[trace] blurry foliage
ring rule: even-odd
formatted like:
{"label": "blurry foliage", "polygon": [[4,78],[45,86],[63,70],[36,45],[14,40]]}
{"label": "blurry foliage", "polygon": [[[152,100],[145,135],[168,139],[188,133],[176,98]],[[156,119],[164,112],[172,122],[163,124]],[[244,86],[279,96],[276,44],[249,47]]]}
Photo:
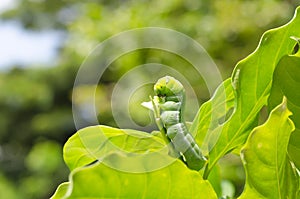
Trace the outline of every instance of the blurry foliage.
{"label": "blurry foliage", "polygon": [[[75,132],[72,116],[71,103],[72,88],[77,70],[90,51],[100,42],[120,32],[128,29],[155,26],[170,28],[186,34],[199,42],[209,53],[220,69],[224,78],[229,76],[236,62],[253,51],[262,33],[266,30],[284,23],[290,18],[296,5],[293,1],[264,0],[260,1],[218,0],[210,1],[206,0],[144,1],[114,0],[110,1],[92,0],[84,3],[80,1],[38,0],[19,0],[16,8],[8,11],[0,16],[4,20],[18,20],[27,28],[35,30],[58,29],[66,32],[67,37],[60,50],[60,55],[52,68],[42,69],[25,69],[15,68],[0,75],[0,198],[47,198],[52,194],[56,186],[67,178],[67,172],[63,162],[60,158],[63,144],[69,136]],[[99,109],[99,121],[103,124],[114,125],[110,107],[110,100],[111,89],[116,81],[128,70],[137,65],[154,62],[185,69],[190,64],[181,58],[166,52],[148,49],[135,51],[126,55],[113,62],[101,80],[103,84],[97,89],[96,102]],[[238,161],[223,161],[224,166],[220,173],[233,183],[239,193],[244,175],[239,173],[240,169],[240,163],[235,167],[231,166]],[[193,75],[193,71],[185,70],[184,75],[189,77],[201,103],[208,99],[209,95],[203,81]],[[90,102],[89,96],[84,96],[85,90],[92,88],[86,87],[78,88],[74,91],[77,97],[74,103],[80,103],[84,111],[84,104]],[[143,112],[133,110],[139,105],[140,101],[136,99],[130,99],[134,105],[129,108],[133,118],[138,118],[137,123],[144,123],[141,120]]]}

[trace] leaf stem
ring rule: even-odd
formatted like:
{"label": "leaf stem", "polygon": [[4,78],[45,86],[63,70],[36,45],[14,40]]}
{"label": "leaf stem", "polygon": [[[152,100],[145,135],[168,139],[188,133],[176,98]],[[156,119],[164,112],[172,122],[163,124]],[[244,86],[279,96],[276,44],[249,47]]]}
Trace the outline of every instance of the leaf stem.
{"label": "leaf stem", "polygon": [[209,176],[210,170],[208,166],[208,164],[206,164],[205,169],[203,175],[203,179],[206,180],[207,180],[208,176]]}

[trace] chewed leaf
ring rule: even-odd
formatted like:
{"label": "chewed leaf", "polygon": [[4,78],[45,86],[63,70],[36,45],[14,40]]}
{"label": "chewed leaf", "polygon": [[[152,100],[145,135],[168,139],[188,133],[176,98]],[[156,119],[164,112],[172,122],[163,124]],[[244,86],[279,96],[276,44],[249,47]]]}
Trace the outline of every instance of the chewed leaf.
{"label": "chewed leaf", "polygon": [[300,42],[300,38],[293,36],[289,37],[297,42],[295,46],[294,47],[292,54],[295,54],[299,56],[300,55],[299,48]]}
{"label": "chewed leaf", "polygon": [[[281,27],[268,31],[263,35],[257,48],[253,53],[236,65],[234,72],[231,78],[234,84],[235,100],[235,109],[230,118],[217,128],[213,129],[209,129],[209,134],[212,135],[209,141],[209,154],[209,162],[204,177],[206,178],[213,167],[218,161],[222,157],[229,152],[240,147],[244,144],[252,129],[256,126],[258,121],[257,119],[261,109],[267,104],[271,89],[274,70],[280,59],[286,55],[291,53],[295,45],[295,41],[289,38],[292,36],[300,38],[300,31],[299,27],[300,21],[300,7],[298,7],[294,18],[287,24]],[[213,114],[211,121],[215,121]],[[205,125],[209,127],[209,123]]]}
{"label": "chewed leaf", "polygon": [[291,133],[294,129],[294,126],[289,117],[291,113],[287,108],[286,102],[284,102],[274,109],[271,113],[270,117],[264,125],[260,126],[252,131],[246,144],[242,151],[242,157],[246,173],[246,183],[245,190],[239,199],[257,198],[266,199],[272,198],[273,199],[292,198],[296,198],[296,194],[299,186],[299,180],[295,169],[290,163],[287,151],[289,140]]}

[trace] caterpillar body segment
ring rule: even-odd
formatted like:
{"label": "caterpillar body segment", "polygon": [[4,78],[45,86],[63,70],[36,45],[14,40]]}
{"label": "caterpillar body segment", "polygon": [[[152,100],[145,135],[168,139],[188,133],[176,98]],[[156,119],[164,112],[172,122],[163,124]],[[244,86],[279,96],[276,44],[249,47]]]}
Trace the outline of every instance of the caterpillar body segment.
{"label": "caterpillar body segment", "polygon": [[203,156],[199,147],[192,136],[189,132],[183,118],[183,112],[185,101],[185,91],[183,85],[179,81],[174,78],[169,76],[164,77],[159,79],[154,86],[154,91],[156,95],[152,101],[155,114],[156,120],[161,123],[157,125],[161,127],[163,132],[167,138],[172,144],[174,148],[174,151],[179,153],[184,161],[190,169],[196,170],[200,170],[204,165],[207,159]]}

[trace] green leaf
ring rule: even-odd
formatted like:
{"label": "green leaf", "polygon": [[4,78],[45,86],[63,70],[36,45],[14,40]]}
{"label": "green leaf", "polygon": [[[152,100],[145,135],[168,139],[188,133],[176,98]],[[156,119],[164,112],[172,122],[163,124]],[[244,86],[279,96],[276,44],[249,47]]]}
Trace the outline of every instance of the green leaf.
{"label": "green leaf", "polygon": [[70,170],[87,165],[97,160],[101,159],[111,152],[120,151],[127,153],[147,153],[153,151],[158,151],[162,150],[167,154],[167,149],[163,140],[156,136],[151,135],[151,134],[139,131],[126,129],[126,130],[119,129],[106,126],[99,125],[85,128],[80,130],[70,138],[66,143],[64,147],[64,159]]}
{"label": "green leaf", "polygon": [[201,176],[198,172],[188,169],[185,164],[164,154],[157,153],[149,159],[145,159],[141,161],[130,160],[131,156],[118,153],[112,153],[105,158],[105,162],[110,162],[114,167],[120,164],[138,164],[146,169],[151,164],[167,160],[175,161],[167,167],[163,167],[156,171],[140,173],[134,173],[122,172],[112,168],[100,162],[89,166],[76,169],[70,174],[70,182],[68,190],[63,198],[69,199],[76,198],[80,198],[84,199],[91,198],[99,198],[130,199],[134,198],[153,199],[191,199],[195,198],[217,199],[217,197],[208,181],[203,180]]}
{"label": "green leaf", "polygon": [[68,189],[70,185],[70,183],[69,182],[65,182],[61,184],[60,184],[54,194],[50,199],[60,199],[64,197],[67,193]]}
{"label": "green leaf", "polygon": [[284,95],[288,99],[287,103],[289,110],[291,110],[293,114],[291,117],[295,125],[296,129],[291,135],[288,150],[290,156],[299,170],[300,168],[300,155],[299,157],[300,151],[300,92],[299,94],[300,88],[300,57],[294,55],[290,56],[284,56],[278,64],[274,73],[273,84],[269,101],[270,106],[273,107],[280,99]]}
{"label": "green leaf", "polygon": [[267,102],[272,84],[272,76],[276,65],[283,56],[291,53],[296,42],[290,39],[291,36],[299,37],[300,33],[299,24],[300,24],[299,7],[296,12],[295,17],[287,24],[279,28],[268,31],[262,36],[259,46],[250,56],[238,63],[232,76],[232,79],[236,94],[236,108],[231,118],[217,128],[208,133],[214,135],[214,134],[219,135],[219,131],[221,136],[212,136],[213,141],[208,141],[211,143],[216,143],[210,151],[209,158],[209,162],[204,177],[206,178],[212,168],[217,162],[217,161],[227,153],[243,145],[252,129],[257,123],[257,116],[263,106],[267,104]]}
{"label": "green leaf", "polygon": [[285,100],[284,102],[272,111],[269,118],[265,124],[254,129],[251,133],[245,145],[242,150],[242,156],[244,167],[246,171],[246,182],[245,189],[240,198],[240,199],[257,198],[275,199],[288,198],[296,198],[296,194],[299,186],[299,178],[294,168],[290,162],[287,153],[288,144],[291,133],[294,129],[294,126],[289,117],[291,113],[287,108]]}
{"label": "green leaf", "polygon": [[194,135],[197,143],[202,148],[203,154],[208,155],[210,147],[210,145],[214,144],[209,142],[213,140],[212,137],[214,136],[218,136],[218,131],[214,134],[211,132],[214,130],[226,121],[230,116],[234,107],[234,92],[231,83],[231,79],[227,79],[218,87],[213,97],[208,101],[203,104],[200,108],[190,128],[189,128],[192,135]]}

